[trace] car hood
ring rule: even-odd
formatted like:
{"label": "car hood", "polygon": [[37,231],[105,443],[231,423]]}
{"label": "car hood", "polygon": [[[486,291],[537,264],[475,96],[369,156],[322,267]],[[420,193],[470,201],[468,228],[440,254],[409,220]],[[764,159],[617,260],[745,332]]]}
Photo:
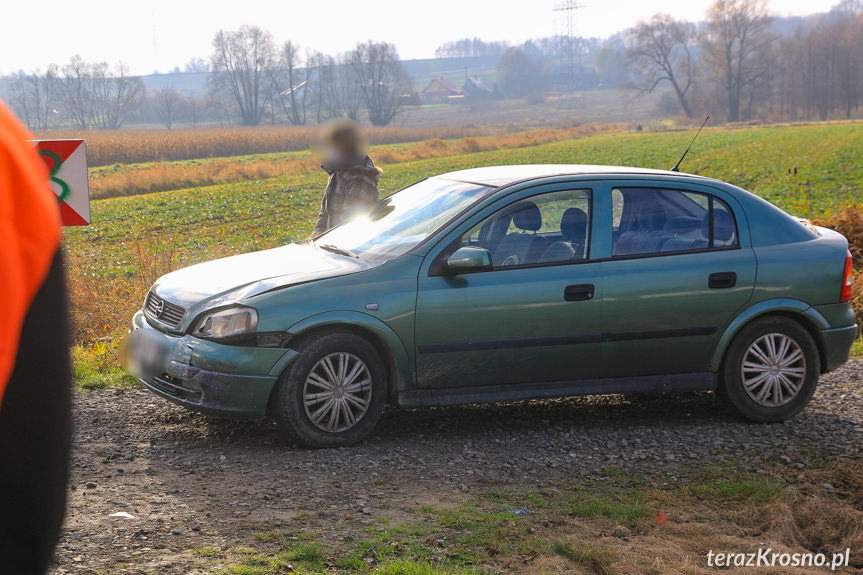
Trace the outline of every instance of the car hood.
{"label": "car hood", "polygon": [[358,272],[374,266],[368,262],[346,256],[331,253],[308,244],[291,244],[282,247],[223,258],[187,267],[170,273],[162,277],[154,284],[153,289],[163,299],[188,309],[195,307],[202,309],[223,305],[270,290]]}

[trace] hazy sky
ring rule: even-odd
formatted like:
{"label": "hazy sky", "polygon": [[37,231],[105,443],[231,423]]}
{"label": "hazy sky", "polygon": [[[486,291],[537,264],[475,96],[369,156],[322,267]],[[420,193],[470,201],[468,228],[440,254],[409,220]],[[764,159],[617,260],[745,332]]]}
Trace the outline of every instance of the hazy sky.
{"label": "hazy sky", "polygon": [[[0,16],[0,73],[41,68],[50,63],[64,63],[76,52],[88,60],[124,61],[134,73],[145,74],[184,65],[191,57],[208,57],[212,35],[221,28],[235,28],[242,24],[255,24],[271,31],[278,42],[291,39],[305,46],[336,54],[351,48],[358,40],[385,40],[395,43],[403,58],[433,57],[435,48],[445,41],[475,36],[490,40],[522,41],[563,31],[563,20],[553,9],[559,0],[310,0],[306,1],[220,0],[199,1],[181,0],[114,1],[100,0],[41,0],[37,2],[5,1]],[[711,0],[581,0],[585,7],[577,12],[576,30],[579,35],[605,37],[661,10],[689,20],[700,20]],[[827,10],[839,0],[771,0],[771,10],[778,15],[799,15]]]}

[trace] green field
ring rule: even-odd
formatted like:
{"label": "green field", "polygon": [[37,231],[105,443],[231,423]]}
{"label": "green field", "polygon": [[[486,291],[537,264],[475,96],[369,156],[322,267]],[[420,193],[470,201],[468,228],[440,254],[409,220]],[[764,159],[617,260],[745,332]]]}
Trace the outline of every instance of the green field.
{"label": "green field", "polygon": [[[173,269],[216,257],[277,246],[306,237],[312,229],[325,181],[324,172],[94,201],[91,226],[68,229],[65,234],[77,341],[96,353],[75,352],[80,378],[99,384],[100,378],[117,376],[113,354],[117,336],[125,331],[129,316],[138,308],[152,280]],[[682,167],[685,171],[718,178],[751,190],[796,215],[804,217],[822,217],[863,199],[863,122],[705,130]],[[528,163],[585,163],[670,168],[692,137],[693,131],[640,132],[607,133],[541,145],[441,157],[383,166],[382,193],[390,193],[415,181],[450,170],[486,165]]]}
{"label": "green field", "polygon": [[[132,276],[137,272],[134,253],[140,241],[174,242],[181,263],[204,260],[212,255],[265,248],[302,238],[310,232],[325,179],[323,172],[314,174],[96,201],[92,205],[93,225],[66,231],[67,250],[75,266],[73,274],[84,273],[110,277]],[[685,171],[722,179],[751,190],[796,215],[818,217],[850,203],[857,203],[863,196],[863,123],[705,130],[682,167]],[[527,163],[588,163],[663,168],[673,165],[693,133],[689,132],[628,132],[603,135],[524,148],[466,154],[383,166],[382,191],[387,194],[412,182],[448,170],[485,165]],[[807,189],[812,201],[812,214],[808,210]],[[787,173],[796,167],[797,176]]]}

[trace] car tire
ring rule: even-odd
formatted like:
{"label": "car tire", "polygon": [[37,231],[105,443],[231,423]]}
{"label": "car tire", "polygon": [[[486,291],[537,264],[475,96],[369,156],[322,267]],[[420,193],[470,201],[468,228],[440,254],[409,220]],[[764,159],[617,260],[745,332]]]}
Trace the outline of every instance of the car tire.
{"label": "car tire", "polygon": [[723,363],[719,393],[742,417],[755,422],[775,422],[789,419],[805,408],[815,391],[820,372],[820,356],[815,342],[807,330],[797,322],[787,318],[774,316],[757,320],[744,327],[731,343]]}
{"label": "car tire", "polygon": [[342,332],[326,332],[301,341],[295,349],[300,355],[281,376],[274,394],[271,409],[281,431],[289,440],[302,445],[317,448],[346,446],[359,442],[369,434],[378,422],[385,405],[387,387],[385,366],[378,352],[367,340],[353,334]]}

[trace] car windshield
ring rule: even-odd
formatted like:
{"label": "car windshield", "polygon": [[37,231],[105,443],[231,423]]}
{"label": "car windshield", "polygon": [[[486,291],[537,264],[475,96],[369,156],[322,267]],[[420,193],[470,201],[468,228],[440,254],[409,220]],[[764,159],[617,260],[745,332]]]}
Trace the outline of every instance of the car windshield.
{"label": "car windshield", "polygon": [[386,260],[404,254],[431,235],[452,218],[491,191],[491,187],[436,178],[431,178],[408,187],[380,201],[368,215],[354,218],[319,237],[314,242],[319,248],[347,256]]}

